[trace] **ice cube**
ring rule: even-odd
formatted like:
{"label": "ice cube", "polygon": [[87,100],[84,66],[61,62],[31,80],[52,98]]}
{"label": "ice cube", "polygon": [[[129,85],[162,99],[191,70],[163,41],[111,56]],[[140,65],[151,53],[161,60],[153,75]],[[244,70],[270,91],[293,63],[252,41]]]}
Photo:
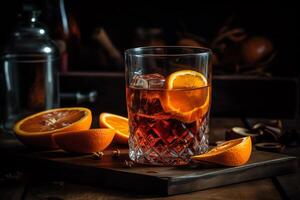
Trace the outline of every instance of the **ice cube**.
{"label": "ice cube", "polygon": [[165,81],[165,77],[160,74],[156,73],[154,74],[138,75],[134,75],[133,80],[132,78],[131,86],[138,88],[147,89],[157,89],[164,88]]}

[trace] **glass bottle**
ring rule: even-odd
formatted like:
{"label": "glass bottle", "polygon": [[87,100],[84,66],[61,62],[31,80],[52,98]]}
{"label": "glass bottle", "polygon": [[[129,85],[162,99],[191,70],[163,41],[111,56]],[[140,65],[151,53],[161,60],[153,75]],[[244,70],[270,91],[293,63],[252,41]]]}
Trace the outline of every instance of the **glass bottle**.
{"label": "glass bottle", "polygon": [[0,67],[1,75],[1,84],[3,88],[1,98],[4,100],[2,116],[2,129],[10,131],[15,122],[25,116],[35,112],[47,109],[54,108],[59,106],[59,92],[57,64],[59,63],[59,54],[57,48],[49,37],[48,32],[45,26],[38,22],[38,18],[41,12],[29,6],[25,6],[23,9],[22,20],[16,27],[11,36],[1,57],[1,63]]}

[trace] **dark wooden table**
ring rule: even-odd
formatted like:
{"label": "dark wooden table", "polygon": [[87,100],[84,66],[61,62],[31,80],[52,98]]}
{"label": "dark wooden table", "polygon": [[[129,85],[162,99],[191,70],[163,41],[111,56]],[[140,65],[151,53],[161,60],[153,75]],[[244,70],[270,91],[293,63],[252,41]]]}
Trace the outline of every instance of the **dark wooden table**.
{"label": "dark wooden table", "polygon": [[[5,161],[0,163],[0,199],[8,200],[13,199],[40,200],[42,199],[55,200],[65,199],[63,200],[84,199],[88,200],[93,199],[154,199],[172,199],[176,200],[183,199],[300,199],[300,169],[297,173],[276,177],[252,181],[236,184],[190,193],[165,197],[149,195],[143,195],[126,191],[116,190],[109,188],[104,188],[97,186],[86,185],[75,182],[67,182],[63,180],[49,180],[42,177],[35,177],[34,179],[29,175],[20,171],[17,167],[17,164],[11,165]],[[245,126],[240,119],[213,119],[211,122],[211,131],[210,135],[211,141],[223,140],[225,130],[233,126]],[[295,148],[286,148],[283,153],[299,157],[300,153],[300,147]],[[3,136],[0,135],[0,148],[1,146],[1,140]]]}

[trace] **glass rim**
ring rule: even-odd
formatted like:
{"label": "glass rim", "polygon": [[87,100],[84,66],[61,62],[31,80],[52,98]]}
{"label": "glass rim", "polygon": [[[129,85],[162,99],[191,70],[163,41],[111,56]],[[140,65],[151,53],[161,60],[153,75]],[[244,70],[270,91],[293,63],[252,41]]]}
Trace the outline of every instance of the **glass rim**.
{"label": "glass rim", "polygon": [[[174,45],[176,46],[148,46],[138,47],[132,48],[125,50],[125,55],[128,55],[138,57],[173,57],[192,56],[197,56],[210,54],[212,53],[211,49],[203,47],[189,46],[178,46]],[[153,49],[177,49],[186,49],[195,50],[195,52],[191,52],[189,53],[185,52],[179,53],[145,53],[142,51],[146,50],[150,50]]]}

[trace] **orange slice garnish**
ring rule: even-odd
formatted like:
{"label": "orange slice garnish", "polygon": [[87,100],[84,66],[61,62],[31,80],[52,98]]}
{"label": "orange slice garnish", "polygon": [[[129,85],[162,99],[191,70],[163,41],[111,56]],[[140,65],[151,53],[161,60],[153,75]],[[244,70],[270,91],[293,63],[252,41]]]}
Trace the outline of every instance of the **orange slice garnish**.
{"label": "orange slice garnish", "polygon": [[165,111],[170,113],[175,116],[175,118],[186,123],[190,123],[198,119],[202,119],[207,113],[209,109],[210,101],[210,87],[208,86],[208,82],[204,75],[198,72],[191,70],[182,70],[173,73],[168,76],[166,80],[166,92],[162,100],[162,104]]}
{"label": "orange slice garnish", "polygon": [[113,139],[115,134],[115,131],[111,129],[105,128],[102,128],[98,129],[92,129],[80,131],[74,131],[57,133],[53,134],[53,137],[56,144],[62,149],[69,152],[82,153],[90,153],[103,151],[105,149],[109,146]]}
{"label": "orange slice garnish", "polygon": [[106,128],[110,128],[114,130],[115,130],[116,133],[115,138],[116,142],[123,144],[128,144],[129,132],[129,130],[128,119],[124,117],[117,115],[109,113],[101,113],[99,119],[100,127]]}
{"label": "orange slice garnish", "polygon": [[90,110],[86,108],[78,107],[71,108],[61,108],[49,110],[37,113],[27,117],[16,123],[14,127],[14,131],[19,139],[25,144],[31,146],[49,148],[51,149],[59,147],[54,143],[52,136],[53,133],[70,131],[85,130],[89,129],[91,125],[92,119],[92,115]]}
{"label": "orange slice garnish", "polygon": [[204,154],[193,156],[192,159],[194,160],[210,162],[222,165],[229,166],[237,166],[245,164],[249,159],[251,155],[252,150],[252,146],[251,137],[249,136],[247,137],[241,138],[225,142],[218,146],[214,148],[208,152]]}

